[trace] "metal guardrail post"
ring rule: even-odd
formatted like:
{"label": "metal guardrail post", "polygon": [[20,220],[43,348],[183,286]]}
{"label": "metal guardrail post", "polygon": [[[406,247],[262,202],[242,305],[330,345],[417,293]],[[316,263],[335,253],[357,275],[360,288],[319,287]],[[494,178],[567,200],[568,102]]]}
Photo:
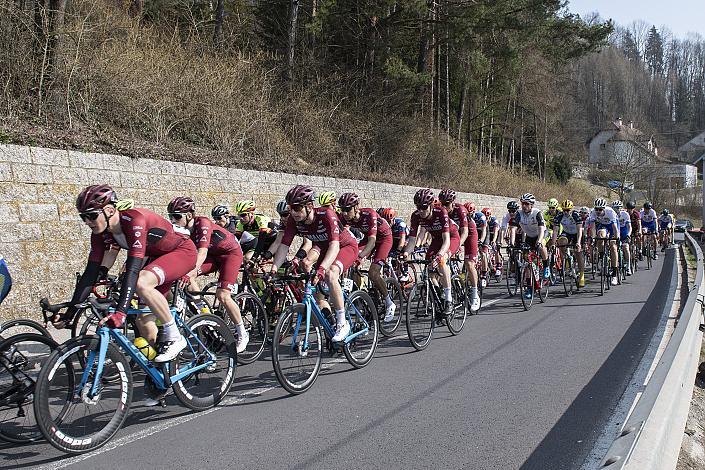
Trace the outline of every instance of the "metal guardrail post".
{"label": "metal guardrail post", "polygon": [[686,231],[685,238],[692,251],[696,254],[697,266],[695,281],[691,289],[679,320],[667,345],[644,391],[626,422],[620,434],[613,442],[598,468],[607,470],[630,469],[645,470],[649,469],[660,470],[675,469],[691,401],[702,341],[702,334],[699,327],[702,319],[702,300],[705,296],[705,287],[703,283],[703,252],[693,238]]}

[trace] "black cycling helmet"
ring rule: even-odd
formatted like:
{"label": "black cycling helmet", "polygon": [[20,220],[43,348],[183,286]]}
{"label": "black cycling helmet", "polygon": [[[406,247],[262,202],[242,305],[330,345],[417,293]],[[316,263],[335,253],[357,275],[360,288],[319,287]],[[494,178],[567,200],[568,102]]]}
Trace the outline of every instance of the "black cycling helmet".
{"label": "black cycling helmet", "polygon": [[663,209],[662,211],[662,215],[666,216],[669,215],[669,210],[667,209]]}
{"label": "black cycling helmet", "polygon": [[632,201],[627,201],[626,205],[627,209],[629,209],[630,210],[635,208],[635,203]]}
{"label": "black cycling helmet", "polygon": [[506,206],[509,211],[516,211],[519,209],[519,205],[516,201],[512,200],[507,203],[507,206]]}
{"label": "black cycling helmet", "polygon": [[643,208],[647,210],[652,209],[653,207],[651,203],[647,201],[647,202],[644,203]]}
{"label": "black cycling helmet", "polygon": [[229,211],[227,207],[223,205],[217,205],[212,209],[211,214],[213,219],[219,219],[229,213]]}
{"label": "black cycling helmet", "polygon": [[277,203],[276,210],[279,215],[283,217],[289,215],[289,208],[287,202],[284,200],[282,200]]}

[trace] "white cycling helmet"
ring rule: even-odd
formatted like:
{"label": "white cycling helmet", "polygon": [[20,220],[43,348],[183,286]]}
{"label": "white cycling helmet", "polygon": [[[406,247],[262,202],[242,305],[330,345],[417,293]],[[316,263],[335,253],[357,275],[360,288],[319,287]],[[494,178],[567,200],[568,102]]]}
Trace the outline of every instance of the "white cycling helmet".
{"label": "white cycling helmet", "polygon": [[522,202],[527,202],[533,205],[536,201],[536,199],[534,195],[530,193],[525,193],[519,198],[521,203]]}
{"label": "white cycling helmet", "polygon": [[607,201],[602,198],[598,198],[594,200],[594,208],[597,209],[604,209],[607,205]]}

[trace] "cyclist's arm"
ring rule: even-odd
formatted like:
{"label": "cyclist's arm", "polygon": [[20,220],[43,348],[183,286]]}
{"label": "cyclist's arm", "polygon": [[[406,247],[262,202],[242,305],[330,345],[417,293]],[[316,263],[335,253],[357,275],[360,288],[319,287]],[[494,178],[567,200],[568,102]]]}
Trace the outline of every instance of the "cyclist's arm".
{"label": "cyclist's arm", "polygon": [[461,228],[459,233],[460,239],[459,245],[462,246],[467,238],[469,231],[468,227],[466,226],[465,226]]}
{"label": "cyclist's arm", "polygon": [[406,241],[407,237],[406,234],[402,232],[402,233],[399,238],[398,247],[397,245],[397,250],[401,250],[405,245],[407,240]]}
{"label": "cyclist's arm", "polygon": [[[196,264],[192,272],[193,273],[197,274],[200,270],[202,265],[205,261],[207,257],[208,253],[208,247],[204,248],[202,247],[197,249],[197,257]],[[196,277],[194,276],[192,275],[192,277]]]}
{"label": "cyclist's arm", "polygon": [[444,232],[443,231],[442,236],[443,241],[438,253],[439,256],[443,256],[448,253],[450,246],[450,232]]}
{"label": "cyclist's arm", "polygon": [[368,236],[368,240],[366,245],[364,249],[359,253],[359,258],[365,258],[369,256],[371,254],[375,247],[376,241],[376,235]]}

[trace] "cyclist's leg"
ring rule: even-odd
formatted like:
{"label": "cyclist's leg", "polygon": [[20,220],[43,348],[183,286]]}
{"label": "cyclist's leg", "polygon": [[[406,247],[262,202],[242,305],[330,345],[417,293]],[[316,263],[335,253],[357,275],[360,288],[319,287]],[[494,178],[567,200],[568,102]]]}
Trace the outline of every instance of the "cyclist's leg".
{"label": "cyclist's leg", "polygon": [[[336,318],[336,330],[332,341],[341,341],[350,333],[350,326],[345,317],[345,308],[342,288],[339,281],[341,273],[346,271],[354,262],[357,258],[358,252],[358,247],[354,244],[341,248],[334,262],[327,271],[325,275],[326,281],[329,287],[329,295],[330,303],[335,312]],[[325,256],[321,253],[321,260]]]}

